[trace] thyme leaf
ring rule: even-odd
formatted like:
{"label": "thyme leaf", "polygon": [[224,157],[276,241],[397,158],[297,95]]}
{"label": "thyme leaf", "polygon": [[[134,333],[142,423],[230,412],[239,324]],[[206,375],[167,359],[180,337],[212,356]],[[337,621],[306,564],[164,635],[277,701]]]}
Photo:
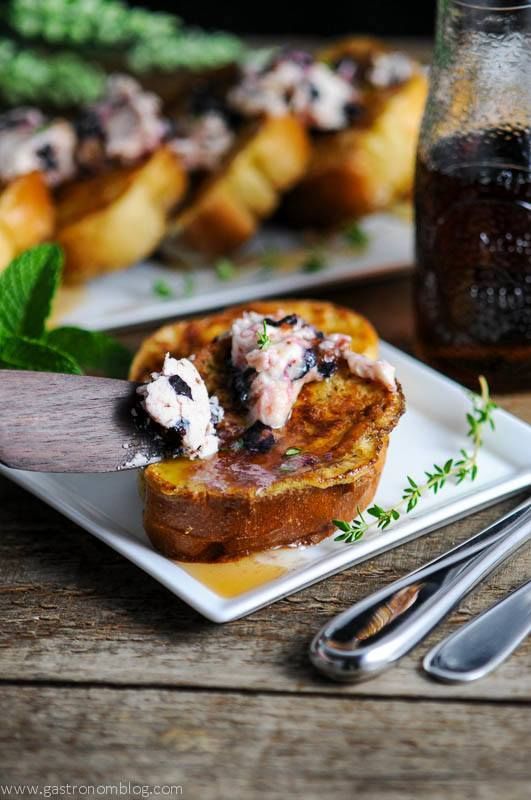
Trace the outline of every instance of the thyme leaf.
{"label": "thyme leaf", "polygon": [[265,318],[263,321],[263,329],[257,335],[257,344],[259,349],[263,350],[267,348],[271,344],[271,340],[267,332],[267,324]]}
{"label": "thyme leaf", "polygon": [[153,293],[158,296],[162,298],[170,298],[174,296],[173,288],[165,281],[160,279],[154,282],[152,288]]}
{"label": "thyme leaf", "polygon": [[370,238],[366,231],[362,228],[358,222],[352,222],[344,229],[343,234],[346,241],[353,247],[357,249],[364,248],[369,244]]}
{"label": "thyme leaf", "polygon": [[303,262],[301,266],[301,271],[307,273],[313,273],[321,271],[326,268],[326,262],[325,258],[322,254],[318,252],[314,252],[309,255]]}
{"label": "thyme leaf", "polygon": [[290,447],[285,451],[284,455],[288,457],[292,457],[301,453],[301,449],[297,447]]}
{"label": "thyme leaf", "polygon": [[231,259],[225,257],[218,259],[215,265],[215,270],[218,278],[223,281],[230,281],[236,276],[237,272],[237,268],[235,264]]}

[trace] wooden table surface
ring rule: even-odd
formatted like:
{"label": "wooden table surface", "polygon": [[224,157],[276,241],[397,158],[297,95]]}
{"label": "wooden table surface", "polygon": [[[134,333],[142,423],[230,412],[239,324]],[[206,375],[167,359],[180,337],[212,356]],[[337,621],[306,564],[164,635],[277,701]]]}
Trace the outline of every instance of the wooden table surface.
{"label": "wooden table surface", "polygon": [[[0,665],[0,783],[105,784],[131,781],[145,785],[174,784],[189,798],[421,798],[529,798],[531,791],[530,739],[531,729],[530,641],[490,678],[469,686],[448,687],[428,681],[419,671],[419,659],[438,639],[530,577],[531,549],[525,550],[485,582],[422,647],[392,671],[362,686],[332,684],[315,675],[306,659],[309,640],[324,621],[370,591],[394,579],[484,527],[517,502],[515,498],[321,582],[244,619],[221,626],[206,621],[136,567],[22,489],[0,479],[0,600],[1,638]],[[412,339],[409,277],[394,278],[372,285],[341,287],[320,294],[366,313],[387,340],[408,348]],[[531,394],[503,398],[506,407],[531,422]],[[125,338],[131,343],[140,341],[138,332]]]}

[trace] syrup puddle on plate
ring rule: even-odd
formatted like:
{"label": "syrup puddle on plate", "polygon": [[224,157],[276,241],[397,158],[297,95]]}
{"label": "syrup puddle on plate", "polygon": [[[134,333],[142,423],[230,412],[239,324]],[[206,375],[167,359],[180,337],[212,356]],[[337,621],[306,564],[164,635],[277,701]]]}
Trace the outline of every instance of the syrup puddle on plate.
{"label": "syrup puddle on plate", "polygon": [[208,588],[220,596],[227,598],[235,597],[273,580],[284,574],[288,570],[287,566],[258,560],[256,556],[248,556],[236,561],[217,563],[202,563],[176,562],[182,568]]}

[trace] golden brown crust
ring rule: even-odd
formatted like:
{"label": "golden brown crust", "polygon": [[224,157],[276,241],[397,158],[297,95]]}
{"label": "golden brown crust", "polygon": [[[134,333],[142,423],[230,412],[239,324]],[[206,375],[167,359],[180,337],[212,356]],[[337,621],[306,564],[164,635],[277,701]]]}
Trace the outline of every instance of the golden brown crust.
{"label": "golden brown crust", "polygon": [[66,283],[81,283],[101,273],[124,268],[149,255],[156,247],[164,235],[168,212],[182,199],[186,186],[186,175],[177,156],[168,147],[161,147],[142,163],[133,167],[122,167],[97,176],[75,182],[65,187],[58,193],[57,208],[58,221],[56,238],[63,247],[66,255],[65,278]]}
{"label": "golden brown crust", "polygon": [[[365,98],[367,114],[349,128],[340,132],[322,135],[314,139],[311,161],[304,178],[284,200],[283,213],[292,224],[327,227],[336,225],[362,215],[388,208],[394,203],[410,196],[413,183],[416,143],[427,92],[427,78],[418,68],[409,80],[397,87],[368,91]],[[325,61],[349,54],[362,60],[375,52],[385,52],[387,48],[374,39],[352,38],[339,43],[320,54]]]}
{"label": "golden brown crust", "polygon": [[0,192],[0,269],[4,268],[14,256],[28,248],[52,237],[54,226],[55,211],[52,198],[41,173],[33,172],[15,179],[4,187]]}
{"label": "golden brown crust", "polygon": [[352,481],[322,488],[311,486],[290,489],[274,495],[242,495],[235,501],[218,494],[200,502],[190,493],[185,491],[168,494],[154,481],[151,472],[146,474],[144,525],[152,544],[166,556],[185,561],[203,561],[212,562],[235,559],[270,548],[298,544],[315,544],[334,531],[333,518],[352,519],[359,509],[365,509],[372,500],[376,491],[385,459],[385,445],[379,457],[370,470]]}
{"label": "golden brown crust", "polygon": [[210,256],[216,256],[236,249],[253,235],[261,221],[271,215],[278,205],[281,194],[295,184],[303,175],[308,162],[310,146],[305,129],[294,116],[264,118],[257,122],[241,135],[220,169],[208,178],[185,210],[177,216],[169,232],[170,236],[182,244]]}
{"label": "golden brown crust", "polygon": [[[211,340],[226,331],[242,307],[199,320],[167,326],[148,340],[133,363],[131,378],[140,379],[159,367],[167,350],[180,357],[195,353],[195,363],[211,394],[217,393],[226,415],[218,429],[221,445],[219,454],[205,461],[174,460],[150,466],[144,472],[145,502],[144,527],[156,547],[174,559],[214,561],[239,557],[251,552],[302,541],[316,542],[332,531],[331,518],[355,516],[357,507],[364,508],[373,498],[384,462],[388,436],[404,409],[402,392],[390,393],[378,384],[357,379],[343,366],[331,379],[305,385],[286,426],[275,432],[275,445],[266,453],[250,453],[239,446],[241,435],[248,425],[245,412],[233,400],[227,368],[228,339]],[[355,313],[328,303],[288,300],[245,305],[268,315],[280,309],[287,313],[298,313],[323,331],[352,333],[356,348],[374,357],[378,341],[371,324]],[[292,458],[285,455],[291,447],[302,451]]]}

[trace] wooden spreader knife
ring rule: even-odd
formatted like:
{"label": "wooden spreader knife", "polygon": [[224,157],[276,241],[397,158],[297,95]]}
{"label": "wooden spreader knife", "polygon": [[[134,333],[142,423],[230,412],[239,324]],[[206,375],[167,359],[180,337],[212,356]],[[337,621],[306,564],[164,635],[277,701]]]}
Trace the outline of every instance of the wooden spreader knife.
{"label": "wooden spreader knife", "polygon": [[159,460],[163,456],[162,439],[139,427],[134,416],[137,382],[75,375],[1,369],[0,374],[0,462],[11,468],[47,472],[103,473],[138,467]]}

